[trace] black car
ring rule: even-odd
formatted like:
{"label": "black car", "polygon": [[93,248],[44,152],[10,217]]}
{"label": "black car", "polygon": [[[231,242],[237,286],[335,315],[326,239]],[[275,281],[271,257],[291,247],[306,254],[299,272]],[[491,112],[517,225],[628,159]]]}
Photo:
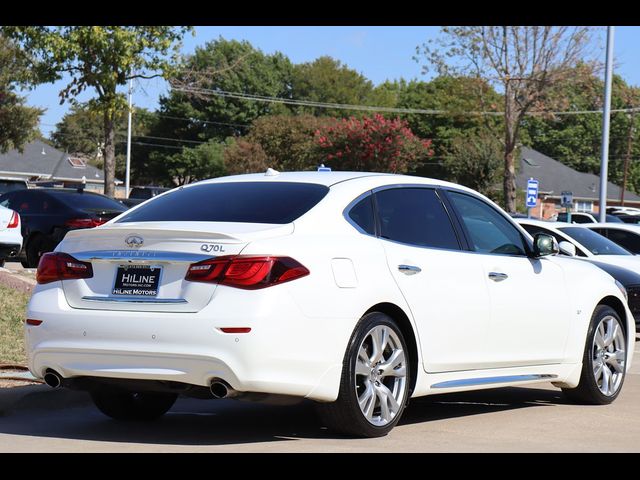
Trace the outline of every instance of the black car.
{"label": "black car", "polygon": [[129,207],[132,207],[141,203],[146,200],[150,199],[171,189],[166,187],[152,186],[146,186],[144,187],[134,187],[132,188],[128,198],[122,200],[122,203]]}
{"label": "black car", "polygon": [[601,262],[593,261],[589,260],[589,262],[597,266],[606,272],[622,284],[627,291],[628,299],[628,306],[634,317],[636,325],[636,331],[640,331],[640,274],[637,273],[629,269],[614,265]]}
{"label": "black car", "polygon": [[37,188],[13,191],[0,195],[0,205],[16,211],[20,214],[22,221],[23,246],[20,256],[23,266],[33,268],[37,267],[40,257],[45,253],[53,250],[64,237],[68,231],[81,228],[91,228],[102,224],[128,209],[121,203],[103,195],[87,192],[81,189],[45,188]]}

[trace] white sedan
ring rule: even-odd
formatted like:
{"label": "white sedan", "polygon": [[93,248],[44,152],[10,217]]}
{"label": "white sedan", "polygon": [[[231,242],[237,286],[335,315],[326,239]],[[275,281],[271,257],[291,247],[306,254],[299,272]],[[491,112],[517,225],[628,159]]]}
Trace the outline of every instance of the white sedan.
{"label": "white sedan", "polygon": [[[538,233],[543,233],[554,236],[559,243],[568,242],[574,246],[575,252],[565,252],[590,260],[626,268],[640,273],[640,257],[633,254],[618,244],[591,230],[589,224],[576,225],[563,222],[554,222],[529,219],[517,219],[516,222],[520,224],[529,234],[534,235]],[[607,224],[593,224],[594,228],[599,225],[609,225]],[[565,245],[560,245],[561,253]]]}
{"label": "white sedan", "polygon": [[18,254],[22,246],[21,221],[18,213],[10,209],[0,206],[0,267],[4,266],[6,259],[14,257]]}
{"label": "white sedan", "polygon": [[[170,409],[179,393],[200,398],[263,398],[269,395],[303,397],[316,401],[326,426],[346,433],[369,437],[385,435],[397,424],[410,397],[458,391],[551,382],[579,403],[608,404],[618,396],[632,359],[634,322],[626,303],[624,287],[594,265],[557,256],[557,242],[545,234],[532,239],[493,202],[466,187],[431,179],[370,173],[328,172],[279,173],[270,169],[266,173],[227,177],[191,184],[163,194],[94,229],[70,231],[52,253],[44,255],[37,272],[38,282],[28,307],[25,331],[30,371],[51,386],[87,389],[100,411],[118,420],[156,419]],[[557,302],[531,301],[552,296]]]}

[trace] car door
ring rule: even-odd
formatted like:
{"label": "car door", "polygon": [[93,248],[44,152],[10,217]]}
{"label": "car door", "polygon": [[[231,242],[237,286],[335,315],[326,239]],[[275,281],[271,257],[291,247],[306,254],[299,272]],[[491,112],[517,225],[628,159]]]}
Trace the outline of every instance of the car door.
{"label": "car door", "polygon": [[460,240],[461,232],[457,230],[434,188],[396,188],[376,190],[375,201],[378,220],[378,228],[390,271],[408,303],[417,326],[423,359],[423,368],[429,372],[439,372],[482,368],[485,360],[484,345],[487,340],[487,330],[490,319],[489,293],[483,274],[483,267],[479,257],[463,253]]}
{"label": "car door", "polygon": [[569,331],[571,315],[563,272],[556,258],[544,258],[535,259],[528,256],[529,246],[516,226],[504,215],[483,199],[465,192],[449,190],[447,196],[460,220],[474,257],[480,260],[484,269],[484,280],[491,299],[491,320],[483,349],[487,364],[493,367],[519,366],[562,362],[564,356],[564,347]]}

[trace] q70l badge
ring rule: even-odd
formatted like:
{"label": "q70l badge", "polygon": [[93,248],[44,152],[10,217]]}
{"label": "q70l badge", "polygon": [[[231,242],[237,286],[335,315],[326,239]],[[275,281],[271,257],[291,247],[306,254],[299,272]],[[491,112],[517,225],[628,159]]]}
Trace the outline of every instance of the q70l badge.
{"label": "q70l badge", "polygon": [[204,244],[201,246],[201,250],[205,252],[225,252],[225,251],[222,245],[212,244]]}

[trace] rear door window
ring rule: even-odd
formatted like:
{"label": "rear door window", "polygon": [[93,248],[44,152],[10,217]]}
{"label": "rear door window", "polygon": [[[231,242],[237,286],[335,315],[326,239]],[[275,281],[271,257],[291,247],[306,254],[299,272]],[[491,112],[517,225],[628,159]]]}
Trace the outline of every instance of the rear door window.
{"label": "rear door window", "polygon": [[450,219],[440,199],[434,189],[422,188],[396,188],[379,191],[375,193],[380,225],[380,236],[386,239],[417,246],[459,250],[461,248]]}
{"label": "rear door window", "polygon": [[177,189],[165,195],[155,197],[146,204],[123,216],[117,223],[138,222],[175,221],[228,222],[251,223],[280,224],[291,223],[308,211],[324,198],[329,191],[327,186],[317,184],[288,182],[225,182],[198,184]]}

